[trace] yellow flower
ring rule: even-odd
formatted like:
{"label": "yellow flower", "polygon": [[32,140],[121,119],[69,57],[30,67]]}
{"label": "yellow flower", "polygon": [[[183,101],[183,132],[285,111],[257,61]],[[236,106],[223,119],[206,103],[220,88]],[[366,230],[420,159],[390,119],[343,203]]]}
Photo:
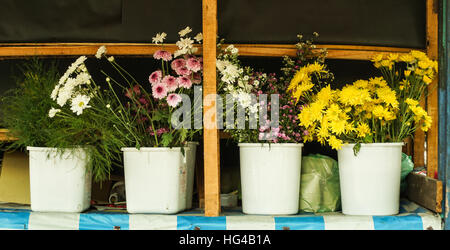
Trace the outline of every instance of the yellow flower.
{"label": "yellow flower", "polygon": [[346,125],[346,121],[344,120],[334,120],[330,122],[331,131],[336,134],[339,135],[345,132]]}
{"label": "yellow flower", "polygon": [[405,70],[404,73],[405,77],[409,77],[411,72],[410,70]]}
{"label": "yellow flower", "polygon": [[338,150],[341,149],[343,141],[339,139],[332,135],[328,140],[329,145],[334,149]]}
{"label": "yellow flower", "polygon": [[426,69],[430,67],[431,66],[431,62],[428,60],[422,60],[418,62],[418,66],[423,69]]}
{"label": "yellow flower", "polygon": [[307,67],[306,65],[308,72],[312,73],[315,72],[326,72],[323,69],[324,67],[325,66],[317,62],[316,62],[312,64],[308,64]]}
{"label": "yellow flower", "polygon": [[381,62],[381,66],[386,67],[387,67],[391,68],[393,64],[393,62],[388,60],[382,60]]}
{"label": "yellow flower", "polygon": [[378,88],[376,91],[377,94],[380,99],[385,103],[392,106],[393,108],[397,108],[399,103],[398,102],[397,100],[395,91],[391,90],[390,88],[386,86],[387,87]]}
{"label": "yellow flower", "polygon": [[321,102],[322,104],[327,105],[332,98],[334,92],[331,89],[330,85],[328,85],[328,86],[321,89],[317,94],[317,102]]}
{"label": "yellow flower", "polygon": [[378,62],[382,60],[383,58],[383,54],[379,53],[381,54],[376,54],[374,57],[373,55],[372,62]]}
{"label": "yellow flower", "polygon": [[371,131],[369,127],[366,123],[359,123],[356,129],[357,133],[358,133],[358,137],[363,138],[367,135],[371,133]]}
{"label": "yellow flower", "polygon": [[396,54],[391,53],[390,55],[389,53],[388,60],[395,62],[398,60],[399,56],[400,55]]}
{"label": "yellow flower", "polygon": [[349,105],[353,106],[358,105],[363,105],[367,102],[371,100],[370,94],[368,89],[360,89],[356,87],[353,85],[350,85],[343,87],[341,91],[338,93],[339,97],[339,101],[345,105]]}
{"label": "yellow flower", "polygon": [[431,80],[428,76],[424,75],[423,77],[423,81],[428,85],[432,82],[432,78]]}
{"label": "yellow flower", "polygon": [[400,56],[400,60],[402,61],[410,64],[414,62],[415,60],[415,59],[409,52],[408,54],[404,54]]}
{"label": "yellow flower", "polygon": [[405,104],[406,103],[411,106],[416,106],[420,103],[418,101],[410,98],[408,98],[405,100]]}
{"label": "yellow flower", "polygon": [[409,53],[415,58],[421,60],[427,59],[428,58],[425,53],[420,51],[414,50],[413,50]]}
{"label": "yellow flower", "polygon": [[432,120],[431,116],[425,115],[424,118],[424,123],[422,127],[421,128],[424,132],[428,131],[428,130],[431,126]]}
{"label": "yellow flower", "polygon": [[353,85],[359,88],[367,88],[368,84],[368,81],[366,80],[358,80],[354,82]]}

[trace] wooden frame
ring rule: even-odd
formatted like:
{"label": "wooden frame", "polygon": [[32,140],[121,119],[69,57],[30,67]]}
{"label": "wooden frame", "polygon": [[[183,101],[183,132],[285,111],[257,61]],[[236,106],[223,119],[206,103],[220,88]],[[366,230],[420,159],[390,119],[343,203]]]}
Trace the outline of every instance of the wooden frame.
{"label": "wooden frame", "polygon": [[[7,59],[34,56],[63,56],[94,55],[100,45],[106,45],[108,49],[108,54],[120,56],[150,56],[158,49],[155,45],[138,43],[18,43],[0,44],[0,59]],[[220,212],[220,169],[219,138],[228,136],[215,129],[204,129],[204,182],[205,216],[218,216]],[[430,87],[428,99],[424,99],[422,103],[432,117],[433,123],[426,136],[421,132],[416,133],[414,140],[414,160],[416,167],[425,165],[424,153],[426,141],[428,176],[435,179],[438,171],[438,87]],[[202,0],[203,16],[203,32],[204,42],[203,47],[199,46],[198,54],[204,54],[204,96],[216,93],[216,72],[215,65],[217,28],[217,0]],[[407,53],[411,49],[407,48],[372,46],[333,45],[321,45],[317,48],[328,48],[328,58],[336,59],[369,60],[375,53]],[[439,0],[427,0],[427,25],[426,29],[427,39],[427,46],[424,51],[433,59],[438,59],[438,10]],[[291,45],[273,44],[269,45],[261,44],[235,44],[243,56],[260,56],[279,57],[284,55],[295,56],[295,47]],[[7,130],[1,129],[0,134],[0,140],[11,140],[15,139],[6,136]],[[216,108],[214,102],[205,106],[205,111]],[[168,44],[165,48],[170,51],[176,50],[176,45]]]}

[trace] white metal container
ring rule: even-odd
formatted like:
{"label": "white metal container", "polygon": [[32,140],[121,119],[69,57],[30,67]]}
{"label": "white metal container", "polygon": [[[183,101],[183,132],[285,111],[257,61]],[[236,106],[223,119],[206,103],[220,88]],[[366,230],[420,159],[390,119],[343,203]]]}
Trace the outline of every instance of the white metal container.
{"label": "white metal container", "polygon": [[36,147],[26,147],[29,151],[30,190],[31,206],[31,211],[46,212],[81,212],[90,207],[92,172],[87,169],[87,157],[86,153],[82,148],[68,149],[62,154],[58,153],[56,148]]}
{"label": "white metal container", "polygon": [[242,208],[244,213],[249,214],[284,215],[298,213],[300,180],[302,150],[303,144],[287,143],[274,144],[250,143],[239,143],[240,153],[240,162],[242,197]]}
{"label": "white metal container", "polygon": [[184,155],[179,147],[168,148],[166,147],[150,147],[137,149],[135,148],[122,148],[124,155],[125,188],[127,204],[127,211],[130,213],[152,213],[173,214],[184,210],[191,206],[192,202],[193,177],[195,158],[193,159],[195,152],[190,152],[196,148],[196,144],[188,144],[184,149]]}
{"label": "white metal container", "polygon": [[350,215],[391,215],[398,214],[399,210],[400,185],[401,173],[401,156],[403,143],[372,143],[368,144],[362,144],[357,156],[354,155],[353,148],[355,144],[347,144],[342,146],[342,149],[338,150],[338,157],[340,180],[342,208],[342,213]]}

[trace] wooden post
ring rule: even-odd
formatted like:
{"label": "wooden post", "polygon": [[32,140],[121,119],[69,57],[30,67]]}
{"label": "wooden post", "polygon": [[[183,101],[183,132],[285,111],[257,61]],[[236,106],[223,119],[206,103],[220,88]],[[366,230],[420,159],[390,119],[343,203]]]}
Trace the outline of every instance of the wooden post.
{"label": "wooden post", "polygon": [[[438,126],[439,123],[438,118],[438,81],[439,77],[437,75],[435,79],[428,87],[427,106],[427,112],[432,118],[432,124],[427,133],[427,159],[426,157],[427,165],[427,176],[433,178],[437,178],[438,168],[438,131],[439,133]],[[438,20],[439,0],[427,0],[427,55],[434,60],[438,60]]]}
{"label": "wooden post", "polygon": [[[206,101],[211,94],[216,94],[216,53],[217,31],[217,0],[203,0],[202,4],[203,42],[203,58],[204,66],[203,70],[204,78],[203,88],[204,110],[203,118],[204,128],[204,162],[205,216],[219,216],[220,212],[220,166],[219,133],[217,128],[216,105],[215,99],[210,102]],[[206,124],[212,121],[214,122],[214,126],[211,127]]]}

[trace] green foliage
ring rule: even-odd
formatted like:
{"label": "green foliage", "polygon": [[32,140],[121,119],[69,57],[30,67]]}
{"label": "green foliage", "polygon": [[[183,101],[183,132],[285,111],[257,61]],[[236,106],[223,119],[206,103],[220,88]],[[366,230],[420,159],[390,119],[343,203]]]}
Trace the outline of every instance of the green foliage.
{"label": "green foliage", "polygon": [[105,105],[115,103],[109,92],[101,93],[95,83],[89,84],[89,92],[93,95],[89,104],[91,107],[84,110],[83,114],[77,115],[67,106],[59,107],[61,111],[52,118],[49,117],[49,110],[58,105],[49,97],[60,79],[56,63],[46,64],[36,58],[21,66],[21,74],[18,78],[16,87],[5,94],[1,100],[1,120],[4,126],[9,129],[11,136],[18,138],[12,145],[8,146],[8,151],[29,146],[58,148],[58,153],[62,154],[65,150],[76,147],[82,147],[87,151],[88,161],[88,169],[92,169],[94,181],[101,181],[107,179],[113,166],[122,160],[120,148],[124,146],[122,135],[117,129],[116,121],[111,115],[110,110]]}
{"label": "green foliage", "polygon": [[58,71],[55,62],[49,65],[45,65],[37,59],[33,59],[20,66],[21,75],[16,77],[16,87],[8,91],[1,98],[0,117],[2,125],[9,129],[10,135],[19,139],[7,148],[10,149],[16,149],[27,146],[46,147],[49,140],[57,129],[52,126],[52,121],[47,115],[53,103],[49,96],[59,78]]}

